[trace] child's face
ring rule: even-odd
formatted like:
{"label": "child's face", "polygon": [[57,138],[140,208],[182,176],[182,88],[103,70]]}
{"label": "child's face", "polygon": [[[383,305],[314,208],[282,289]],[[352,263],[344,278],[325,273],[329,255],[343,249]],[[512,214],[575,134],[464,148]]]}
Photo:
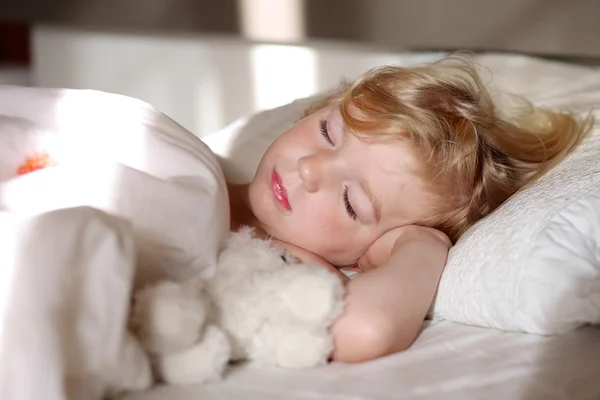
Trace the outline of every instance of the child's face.
{"label": "child's face", "polygon": [[[419,163],[408,144],[399,141],[394,143],[368,142],[359,139],[345,129],[339,107],[322,109],[310,115],[287,130],[269,147],[261,160],[249,190],[250,204],[252,211],[267,233],[280,240],[303,248],[322,257],[331,263],[340,266],[352,264],[367,250],[374,241],[387,231],[430,215],[432,210],[431,197],[425,190],[425,184],[419,176]],[[330,143],[323,131],[329,135]]]}

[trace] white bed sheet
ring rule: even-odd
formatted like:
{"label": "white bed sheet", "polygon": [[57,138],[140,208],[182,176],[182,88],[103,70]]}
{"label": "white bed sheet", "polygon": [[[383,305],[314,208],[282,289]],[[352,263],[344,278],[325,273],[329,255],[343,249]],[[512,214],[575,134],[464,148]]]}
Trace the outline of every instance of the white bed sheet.
{"label": "white bed sheet", "polygon": [[277,370],[256,370],[241,366],[234,369],[225,380],[206,385],[173,387],[157,387],[148,392],[129,395],[125,400],[220,400],[224,399],[267,400],[283,399],[288,400],[326,399],[330,400],[439,399],[449,400],[568,399],[600,399],[600,327],[587,327],[564,335],[547,337],[535,335],[504,332],[443,321],[433,323],[424,331],[412,348],[405,352],[371,362],[358,365],[331,364],[322,368],[303,371]]}

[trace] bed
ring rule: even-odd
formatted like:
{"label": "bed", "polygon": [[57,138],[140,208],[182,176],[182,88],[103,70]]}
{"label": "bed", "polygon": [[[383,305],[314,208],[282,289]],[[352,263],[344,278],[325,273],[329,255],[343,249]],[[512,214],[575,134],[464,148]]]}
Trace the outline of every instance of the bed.
{"label": "bed", "polygon": [[[585,148],[532,190],[522,193],[469,232],[453,250],[428,321],[416,343],[405,352],[360,365],[331,364],[318,369],[301,371],[254,369],[244,365],[234,366],[224,380],[204,385],[172,387],[157,386],[149,390],[125,395],[122,400],[255,399],[370,399],[600,399],[600,245],[600,196],[598,192],[600,141],[600,131],[598,127]],[[483,54],[475,58],[493,77],[494,85],[508,92],[523,94],[536,103],[554,108],[568,108],[582,115],[600,104],[600,69],[552,62],[516,55]],[[232,181],[249,180],[260,155],[276,135],[296,119],[309,102],[309,98],[239,119],[222,130],[206,137],[204,141],[217,156],[227,178]],[[145,130],[157,129],[161,138],[172,144],[176,133],[184,129],[155,111],[148,115],[157,116],[155,122],[145,114],[132,115],[119,106],[121,100],[103,97],[105,103],[95,103],[100,111],[94,124],[84,121],[93,114],[77,94],[76,101],[60,111],[60,118],[37,113],[35,118],[71,122],[69,129],[76,132],[85,123],[98,132],[108,129],[119,121],[98,117],[102,115],[118,115],[128,122],[115,136],[137,127],[142,120]],[[195,165],[191,160],[183,169],[168,163],[144,165],[154,176],[167,181],[175,176],[191,174]],[[178,146],[180,157],[199,157],[190,134]],[[18,113],[18,104],[9,104],[11,97],[0,97],[0,107]],[[139,158],[125,160],[131,168],[142,169]],[[92,91],[84,95],[95,101],[102,96]],[[132,109],[148,110],[150,106],[134,103]],[[497,226],[507,228],[502,232],[492,231]],[[156,152],[148,151],[147,157],[156,156]],[[407,56],[415,61],[419,54]],[[160,231],[158,222],[151,228]]]}
{"label": "bed", "polygon": [[[526,242],[525,238],[513,232],[505,235],[494,234],[493,242],[480,246],[464,246],[454,256],[443,279],[438,296],[438,307],[431,312],[440,319],[429,323],[413,347],[406,352],[361,365],[346,365],[334,364],[315,370],[299,372],[277,370],[263,371],[238,366],[224,381],[205,386],[181,388],[159,387],[145,394],[134,394],[127,400],[190,399],[196,398],[209,399],[399,399],[594,399],[600,396],[599,370],[600,362],[600,327],[587,326],[574,331],[559,325],[567,320],[544,325],[545,318],[538,313],[562,313],[560,305],[542,305],[535,300],[521,309],[492,305],[515,300],[499,291],[510,291],[506,284],[516,272],[514,267],[492,259],[503,256],[498,246],[510,246],[510,235]],[[600,70],[515,55],[483,54],[474,59],[484,67],[482,73],[493,80],[493,86],[507,92],[525,95],[535,103],[584,113],[600,103]],[[295,102],[277,109],[240,119],[225,129],[204,139],[219,156],[229,180],[242,182],[249,180],[262,150],[307,106],[309,99]],[[597,321],[599,285],[595,284],[586,295],[579,293],[593,310],[590,318]],[[552,260],[544,260],[537,271],[528,274],[551,274]],[[546,297],[545,292],[528,285],[524,297]],[[528,321],[512,319],[512,313],[518,314],[525,309],[535,316]],[[498,218],[510,220],[515,227],[520,225],[510,217],[512,210],[502,210]],[[523,331],[547,333],[561,330],[568,333],[552,336],[518,333]],[[588,214],[595,224],[600,222],[598,215]],[[537,264],[532,255],[524,264]],[[493,327],[501,329],[485,329],[474,325]],[[509,224],[498,221],[501,227],[507,228]],[[515,253],[519,253],[518,246],[513,243]],[[469,295],[465,292],[487,292]],[[580,172],[572,165],[572,173]],[[525,200],[519,207],[528,205]]]}
{"label": "bed", "polygon": [[290,399],[346,399],[350,400],[401,399],[541,399],[597,399],[600,394],[598,375],[600,368],[600,329],[591,327],[560,336],[548,337],[503,332],[444,321],[431,323],[424,331],[412,348],[406,352],[361,365],[347,365],[335,364],[309,371],[295,372],[280,370],[255,370],[244,368],[234,369],[224,381],[196,387],[159,387],[148,392],[127,396],[126,400],[145,400],[242,399],[253,400]]}

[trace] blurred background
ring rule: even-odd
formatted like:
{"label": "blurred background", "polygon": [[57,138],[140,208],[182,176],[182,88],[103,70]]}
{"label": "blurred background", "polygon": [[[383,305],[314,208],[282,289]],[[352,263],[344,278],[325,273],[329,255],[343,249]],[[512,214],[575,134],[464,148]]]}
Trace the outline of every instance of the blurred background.
{"label": "blurred background", "polygon": [[10,84],[95,89],[127,95],[147,101],[199,136],[216,131],[240,116],[277,106],[336,86],[342,78],[351,79],[373,66],[384,64],[410,64],[438,57],[440,53],[458,50],[508,52],[555,58],[577,63],[600,64],[600,0],[195,0],[2,0],[0,7],[0,84]]}

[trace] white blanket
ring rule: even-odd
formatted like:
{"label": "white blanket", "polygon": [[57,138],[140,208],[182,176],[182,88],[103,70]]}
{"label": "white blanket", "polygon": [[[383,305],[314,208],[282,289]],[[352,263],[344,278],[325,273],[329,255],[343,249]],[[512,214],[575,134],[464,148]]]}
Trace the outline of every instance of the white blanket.
{"label": "white blanket", "polygon": [[35,400],[90,399],[99,398],[109,390],[126,388],[135,389],[147,388],[151,382],[150,368],[143,350],[125,329],[135,260],[133,236],[127,222],[90,208],[76,208],[55,211],[24,220],[7,213],[0,214],[0,263],[2,267],[0,299],[0,399]]}
{"label": "white blanket", "polygon": [[[97,92],[0,87],[0,399],[95,399],[110,390],[121,387],[140,388],[150,384],[148,364],[138,345],[125,330],[131,287],[159,278],[184,279],[192,275],[209,275],[213,272],[220,243],[229,229],[229,212],[225,179],[213,154],[201,141],[155,109],[137,100]],[[27,158],[45,155],[59,165],[22,175],[17,173]]]}

